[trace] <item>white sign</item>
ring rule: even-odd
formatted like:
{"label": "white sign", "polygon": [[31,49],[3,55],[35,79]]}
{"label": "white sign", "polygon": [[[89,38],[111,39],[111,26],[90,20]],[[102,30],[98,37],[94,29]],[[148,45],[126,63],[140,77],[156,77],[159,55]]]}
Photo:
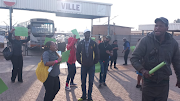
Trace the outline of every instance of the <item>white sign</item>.
{"label": "white sign", "polygon": [[16,4],[16,0],[3,0],[3,1],[5,5],[10,7],[15,5]]}
{"label": "white sign", "polygon": [[58,0],[57,3],[58,11],[63,11],[76,12],[81,12],[81,6],[82,8],[81,3],[69,2],[64,1],[60,1]]}
{"label": "white sign", "polygon": [[1,36],[0,34],[0,43],[4,43],[4,36]]}
{"label": "white sign", "polygon": [[106,6],[102,5],[98,5],[97,14],[98,15],[105,15],[106,13]]}

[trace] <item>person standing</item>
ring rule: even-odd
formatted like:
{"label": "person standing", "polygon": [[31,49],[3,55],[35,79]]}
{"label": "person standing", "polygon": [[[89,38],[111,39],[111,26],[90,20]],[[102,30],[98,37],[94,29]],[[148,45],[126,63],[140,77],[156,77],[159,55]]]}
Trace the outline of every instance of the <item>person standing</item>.
{"label": "person standing", "polygon": [[13,40],[12,37],[13,32],[14,34],[15,29],[13,29],[9,32],[8,39],[10,43],[11,41],[13,53],[11,60],[11,61],[13,65],[12,73],[11,82],[14,83],[17,75],[18,75],[18,82],[23,83],[22,75],[23,63],[22,49],[22,45],[23,43],[27,43],[30,39],[30,30],[28,33],[28,38],[25,40],[20,40],[20,36],[15,36]]}
{"label": "person standing", "polygon": [[[140,88],[140,91],[142,91],[143,81],[142,77],[142,73],[141,73],[137,71],[136,70],[136,74],[138,74],[137,79],[137,83],[136,88]],[[141,62],[139,63],[142,63],[142,59],[138,60]],[[142,79],[142,86],[140,83]],[[138,43],[140,40],[139,38]]]}
{"label": "person standing", "polygon": [[[137,45],[134,51],[130,60],[134,68],[141,73],[142,73],[143,77],[142,99],[142,101],[167,101],[169,90],[169,83],[170,75],[172,75],[171,64],[172,63],[174,69],[176,74],[177,80],[176,87],[177,85],[179,89],[180,87],[180,54],[178,42],[173,38],[171,34],[167,32],[169,23],[167,19],[163,17],[161,17],[155,19],[155,23],[154,30],[153,32],[147,34],[147,36],[143,37]],[[149,71],[156,66],[162,62],[166,62],[166,65],[161,68],[152,74],[150,76]],[[142,63],[138,60],[143,59]]]}
{"label": "person standing", "polygon": [[122,65],[127,65],[128,56],[130,51],[130,44],[127,40],[126,38],[123,38],[124,43],[123,47],[124,45],[124,50],[121,52],[124,53],[124,59],[125,63]]}
{"label": "person standing", "polygon": [[75,45],[77,41],[76,36],[75,34],[74,37],[72,37],[68,38],[68,41],[67,50],[70,50],[70,54],[69,58],[67,62],[68,70],[68,74],[66,82],[66,86],[65,89],[67,90],[71,90],[71,88],[69,86],[69,82],[71,79],[70,86],[74,86],[78,85],[74,83],[74,79],[76,72],[76,68],[75,64],[76,60],[76,49]]}
{"label": "person standing", "polygon": [[111,61],[110,67],[112,70],[112,65],[114,62],[114,68],[117,69],[119,68],[116,67],[117,55],[118,57],[117,51],[118,49],[117,40],[114,40],[112,46],[111,44],[113,51],[113,57],[112,55],[110,59]]}
{"label": "person standing", "polygon": [[52,70],[50,71],[48,76],[46,80],[43,84],[45,88],[45,92],[44,101],[53,101],[53,100],[58,92],[60,88],[60,84],[59,75],[60,74],[59,63],[61,62],[62,58],[58,56],[57,52],[56,54],[57,49],[57,45],[54,42],[50,41],[46,43],[45,46],[45,51],[42,56],[42,59],[45,66],[53,67],[52,68]]}
{"label": "person standing", "polygon": [[101,69],[99,83],[99,87],[100,89],[102,84],[105,86],[107,86],[105,82],[106,80],[106,76],[108,69],[109,61],[109,57],[114,55],[113,54],[113,53],[111,45],[109,43],[111,39],[111,37],[110,36],[106,36],[106,40],[104,42],[100,43],[98,47],[99,47],[100,57],[99,63],[101,64]]}
{"label": "person standing", "polygon": [[81,83],[82,91],[82,97],[77,101],[81,101],[86,100],[86,83],[87,73],[89,73],[89,82],[88,97],[88,101],[93,101],[92,98],[92,91],[94,78],[95,70],[95,64],[98,63],[99,58],[98,47],[96,42],[90,39],[90,29],[89,31],[88,29],[84,31],[84,33],[85,39],[79,42],[77,48],[76,57],[79,64],[80,62],[81,66],[81,81],[82,85]]}

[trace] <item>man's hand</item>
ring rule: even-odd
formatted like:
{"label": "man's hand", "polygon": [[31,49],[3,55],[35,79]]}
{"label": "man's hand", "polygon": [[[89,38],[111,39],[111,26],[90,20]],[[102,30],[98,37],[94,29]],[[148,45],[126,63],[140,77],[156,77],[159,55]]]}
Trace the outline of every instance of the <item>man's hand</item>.
{"label": "man's hand", "polygon": [[73,38],[76,38],[76,35],[74,35]]}
{"label": "man's hand", "polygon": [[107,52],[105,53],[110,54],[110,51],[108,50],[105,51]]}
{"label": "man's hand", "polygon": [[118,47],[114,47],[116,48],[113,48],[113,50],[116,49],[118,49]]}
{"label": "man's hand", "polygon": [[180,88],[180,81],[177,80],[176,86],[179,88]]}
{"label": "man's hand", "polygon": [[149,74],[149,71],[144,69],[140,70],[140,71],[145,78],[148,78],[152,76],[153,75],[155,74]]}
{"label": "man's hand", "polygon": [[10,33],[12,33],[16,30],[14,29],[15,28],[11,29]]}
{"label": "man's hand", "polygon": [[124,50],[121,52],[124,53]]}

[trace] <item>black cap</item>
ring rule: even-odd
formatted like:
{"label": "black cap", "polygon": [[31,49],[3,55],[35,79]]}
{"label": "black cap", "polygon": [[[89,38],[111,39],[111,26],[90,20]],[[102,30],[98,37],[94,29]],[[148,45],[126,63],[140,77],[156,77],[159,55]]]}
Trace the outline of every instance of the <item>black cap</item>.
{"label": "black cap", "polygon": [[162,21],[167,27],[169,24],[169,23],[168,19],[167,19],[163,17],[159,17],[161,18],[157,18],[155,19],[155,23],[158,21]]}

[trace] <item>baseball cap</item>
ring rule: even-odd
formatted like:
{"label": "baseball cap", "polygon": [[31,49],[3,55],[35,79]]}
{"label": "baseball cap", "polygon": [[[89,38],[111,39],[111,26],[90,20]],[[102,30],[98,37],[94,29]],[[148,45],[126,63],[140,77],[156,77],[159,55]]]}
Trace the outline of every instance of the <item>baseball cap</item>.
{"label": "baseball cap", "polygon": [[164,24],[168,26],[169,24],[169,23],[168,19],[167,19],[163,17],[159,17],[161,18],[157,18],[155,19],[155,23],[158,21],[162,21]]}
{"label": "baseball cap", "polygon": [[111,37],[108,35],[105,37],[110,40],[111,40]]}
{"label": "baseball cap", "polygon": [[85,33],[91,30],[87,29],[83,31],[85,32],[83,33]]}
{"label": "baseball cap", "polygon": [[125,39],[126,41],[126,37],[124,37],[123,40]]}

